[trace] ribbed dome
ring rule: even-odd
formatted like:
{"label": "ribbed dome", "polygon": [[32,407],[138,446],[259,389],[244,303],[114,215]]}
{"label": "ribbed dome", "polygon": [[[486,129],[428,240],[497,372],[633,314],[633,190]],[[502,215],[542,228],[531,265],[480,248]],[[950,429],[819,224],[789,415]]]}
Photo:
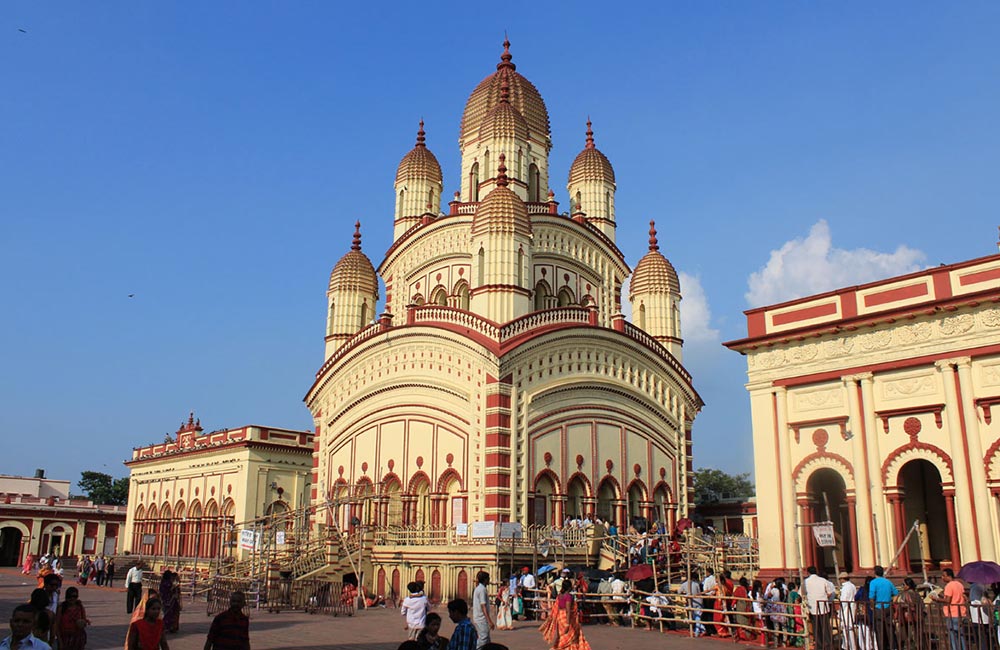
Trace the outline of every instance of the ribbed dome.
{"label": "ribbed dome", "polygon": [[331,272],[329,283],[329,291],[335,290],[378,295],[378,279],[374,268],[370,260],[361,250],[360,222],[356,222],[355,227],[354,239],[350,251],[339,260]]}
{"label": "ribbed dome", "polygon": [[638,294],[661,293],[671,292],[680,294],[680,285],[677,273],[672,264],[660,253],[656,235],[655,222],[650,221],[650,229],[649,252],[639,260],[633,273],[630,285],[630,298]]}
{"label": "ribbed dome", "polygon": [[572,164],[570,169],[568,181],[570,185],[585,181],[604,181],[615,184],[615,177],[613,167],[605,155],[597,149],[594,143],[592,124],[588,118],[587,127],[587,136],[585,148],[580,152]]}
{"label": "ribbed dome", "polygon": [[444,181],[440,165],[433,153],[426,147],[425,140],[424,124],[421,119],[419,126],[415,147],[403,157],[397,169],[396,183],[411,180],[424,179],[433,181],[440,184]]}
{"label": "ribbed dome", "polygon": [[505,77],[502,81],[500,102],[490,110],[484,118],[480,128],[480,138],[487,139],[497,137],[509,137],[521,140],[527,140],[529,128],[525,119],[510,103],[509,99],[510,95],[509,86]]}
{"label": "ribbed dome", "polygon": [[550,134],[549,117],[545,104],[540,94],[533,84],[516,71],[516,66],[511,61],[511,55],[509,51],[509,41],[505,41],[503,53],[496,72],[488,76],[480,82],[471,94],[466,104],[461,124],[459,142],[462,146],[481,124],[491,109],[500,103],[501,87],[505,78],[509,85],[510,103],[524,119],[530,132],[536,137],[548,138]]}
{"label": "ribbed dome", "polygon": [[472,234],[476,235],[490,232],[513,233],[531,236],[532,229],[526,205],[518,195],[507,187],[508,179],[506,175],[505,154],[500,154],[497,181],[497,185],[479,204],[473,218],[472,229]]}

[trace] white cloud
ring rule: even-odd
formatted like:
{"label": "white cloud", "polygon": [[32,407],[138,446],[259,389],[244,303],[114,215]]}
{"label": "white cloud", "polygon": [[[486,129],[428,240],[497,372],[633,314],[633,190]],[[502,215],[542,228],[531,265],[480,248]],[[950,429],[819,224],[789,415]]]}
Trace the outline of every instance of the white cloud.
{"label": "white cloud", "polygon": [[838,288],[867,282],[920,270],[925,255],[922,251],[901,245],[892,253],[885,253],[863,248],[848,250],[833,247],[829,226],[822,218],[812,226],[807,237],[790,240],[777,250],[773,250],[766,265],[750,275],[745,299],[753,307],[772,304]]}
{"label": "white cloud", "polygon": [[679,277],[682,295],[682,299],[680,304],[682,337],[686,343],[693,343],[714,342],[719,340],[719,330],[711,328],[711,310],[699,276],[680,272]]}

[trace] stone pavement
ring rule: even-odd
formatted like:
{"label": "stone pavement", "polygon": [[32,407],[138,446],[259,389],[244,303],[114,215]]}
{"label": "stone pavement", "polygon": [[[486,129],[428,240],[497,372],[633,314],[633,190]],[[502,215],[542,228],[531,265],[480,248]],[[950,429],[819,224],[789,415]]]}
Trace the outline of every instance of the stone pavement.
{"label": "stone pavement", "polygon": [[[251,617],[251,642],[254,650],[326,649],[337,650],[395,650],[405,637],[403,618],[394,610],[378,608],[357,613],[352,617],[336,617],[290,612],[278,613],[254,612]],[[674,650],[733,650],[734,643],[708,639],[693,639],[684,634],[651,632],[600,625],[587,625],[583,632],[594,650],[660,650],[668,647]],[[88,648],[95,650],[121,650],[129,618],[125,611],[125,589],[77,585],[92,624],[88,629]],[[205,613],[205,602],[186,603],[181,618],[181,633],[168,637],[171,650],[201,650],[211,619]],[[10,633],[7,624],[9,614],[16,604],[26,601],[35,585],[34,578],[29,579],[13,569],[0,569],[0,616],[5,636]],[[515,650],[547,650],[534,622],[515,622],[516,630],[494,632],[493,640]],[[444,606],[434,609],[445,619],[444,632],[449,635],[452,628]]]}

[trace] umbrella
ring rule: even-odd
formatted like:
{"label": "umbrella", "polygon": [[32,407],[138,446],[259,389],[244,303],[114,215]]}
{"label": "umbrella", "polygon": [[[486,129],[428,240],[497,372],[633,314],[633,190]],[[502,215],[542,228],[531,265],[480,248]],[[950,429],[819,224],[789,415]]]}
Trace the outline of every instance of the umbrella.
{"label": "umbrella", "polygon": [[649,564],[636,564],[629,568],[625,575],[626,580],[631,581],[637,581],[653,577],[653,567]]}
{"label": "umbrella", "polygon": [[539,577],[547,573],[558,569],[558,567],[552,564],[548,564],[538,568],[537,574]]}
{"label": "umbrella", "polygon": [[1000,581],[1000,565],[991,561],[973,561],[964,565],[959,572],[958,577],[963,580],[970,583],[991,584]]}

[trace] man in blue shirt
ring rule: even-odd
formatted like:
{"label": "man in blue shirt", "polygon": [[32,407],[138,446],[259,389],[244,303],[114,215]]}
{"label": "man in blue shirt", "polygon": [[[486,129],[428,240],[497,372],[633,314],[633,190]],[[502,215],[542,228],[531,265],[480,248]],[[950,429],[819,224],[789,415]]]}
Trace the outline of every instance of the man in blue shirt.
{"label": "man in blue shirt", "polygon": [[476,650],[478,639],[477,631],[468,617],[468,605],[464,599],[456,599],[449,602],[447,606],[449,617],[456,626],[448,644],[449,650]]}
{"label": "man in blue shirt", "polygon": [[891,613],[891,600],[899,594],[898,589],[884,575],[884,568],[876,565],[874,572],[876,576],[869,585],[869,598],[875,608],[874,615],[874,625],[878,648],[889,648],[894,647],[894,628]]}

